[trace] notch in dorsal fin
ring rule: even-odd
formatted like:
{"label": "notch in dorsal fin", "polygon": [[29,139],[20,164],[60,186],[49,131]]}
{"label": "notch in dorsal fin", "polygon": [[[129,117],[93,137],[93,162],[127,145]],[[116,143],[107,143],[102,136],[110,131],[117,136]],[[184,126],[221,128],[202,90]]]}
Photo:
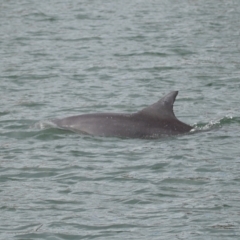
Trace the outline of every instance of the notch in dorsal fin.
{"label": "notch in dorsal fin", "polygon": [[163,119],[176,119],[176,118],[173,111],[173,105],[175,101],[177,94],[178,96],[178,91],[172,91],[166,95],[157,102],[145,108],[138,112],[139,113],[150,115],[153,117],[155,117]]}

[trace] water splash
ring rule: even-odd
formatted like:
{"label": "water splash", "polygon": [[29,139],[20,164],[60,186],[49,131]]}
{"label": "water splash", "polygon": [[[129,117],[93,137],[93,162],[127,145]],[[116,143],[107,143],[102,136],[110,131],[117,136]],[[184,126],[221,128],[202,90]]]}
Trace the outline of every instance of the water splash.
{"label": "water splash", "polygon": [[235,123],[240,123],[240,118],[238,117],[234,117],[230,114],[227,115],[221,118],[213,120],[211,120],[207,123],[197,123],[193,125],[193,130],[192,128],[191,132],[208,131],[214,129],[220,128],[224,126],[225,125],[227,125]]}
{"label": "water splash", "polygon": [[54,123],[50,120],[43,120],[45,121],[40,121],[34,124],[32,127],[33,128],[41,130],[49,129],[53,128],[57,128],[56,124]]}

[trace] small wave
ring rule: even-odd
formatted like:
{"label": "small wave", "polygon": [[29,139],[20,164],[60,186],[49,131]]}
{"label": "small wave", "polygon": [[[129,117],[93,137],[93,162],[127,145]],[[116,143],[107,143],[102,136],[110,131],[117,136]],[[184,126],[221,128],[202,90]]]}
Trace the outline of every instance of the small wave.
{"label": "small wave", "polygon": [[225,125],[231,124],[234,123],[240,123],[240,118],[238,117],[234,117],[231,115],[227,115],[222,118],[214,120],[211,120],[207,123],[197,123],[193,125],[193,130],[192,128],[191,132],[206,131],[213,129],[220,128]]}

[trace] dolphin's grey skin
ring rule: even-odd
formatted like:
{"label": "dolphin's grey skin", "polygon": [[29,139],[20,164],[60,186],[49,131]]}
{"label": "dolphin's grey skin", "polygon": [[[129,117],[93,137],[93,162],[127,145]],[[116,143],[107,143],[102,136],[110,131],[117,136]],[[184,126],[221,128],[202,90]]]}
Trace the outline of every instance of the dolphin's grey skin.
{"label": "dolphin's grey skin", "polygon": [[73,116],[61,119],[55,119],[51,121],[56,124],[58,128],[69,130],[79,133],[97,136],[112,137],[135,138],[159,138],[165,136],[182,134],[190,131],[192,127],[178,120],[175,116],[173,110],[173,104],[178,93],[178,91],[172,91],[157,102],[145,108],[138,112],[130,114],[124,113],[96,113]]}

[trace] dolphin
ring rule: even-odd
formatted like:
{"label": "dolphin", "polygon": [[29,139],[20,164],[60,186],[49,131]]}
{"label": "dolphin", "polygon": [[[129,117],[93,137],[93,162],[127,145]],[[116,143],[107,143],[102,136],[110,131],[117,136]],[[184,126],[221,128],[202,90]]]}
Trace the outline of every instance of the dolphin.
{"label": "dolphin", "polygon": [[182,134],[187,133],[192,129],[192,127],[178,120],[175,116],[173,110],[173,105],[177,95],[178,95],[178,91],[172,91],[166,95],[157,102],[135,113],[95,113],[72,116],[60,119],[55,119],[51,120],[58,128],[68,130],[82,134],[104,137],[138,138],[149,139]]}

